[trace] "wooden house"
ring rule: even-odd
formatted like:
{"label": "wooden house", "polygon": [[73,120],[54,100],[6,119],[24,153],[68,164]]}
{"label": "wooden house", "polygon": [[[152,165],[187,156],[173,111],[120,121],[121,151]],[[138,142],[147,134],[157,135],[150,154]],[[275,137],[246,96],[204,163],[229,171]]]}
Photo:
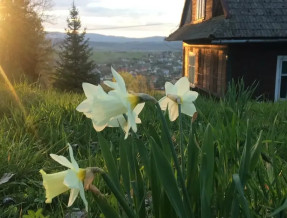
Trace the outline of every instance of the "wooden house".
{"label": "wooden house", "polygon": [[260,82],[256,94],[261,94],[270,99],[278,100],[287,98],[287,0],[186,0],[184,6],[180,24],[178,29],[165,39],[169,41],[183,41],[183,75],[188,77],[193,84],[198,88],[217,96],[222,96],[226,90],[227,84],[232,78],[236,79],[243,78],[247,86],[256,81]]}

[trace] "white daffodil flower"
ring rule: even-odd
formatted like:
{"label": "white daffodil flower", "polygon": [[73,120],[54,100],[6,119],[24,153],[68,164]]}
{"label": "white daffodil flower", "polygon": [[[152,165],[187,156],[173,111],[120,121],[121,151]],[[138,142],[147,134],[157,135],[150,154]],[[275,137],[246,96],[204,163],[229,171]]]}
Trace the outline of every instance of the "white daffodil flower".
{"label": "white daffodil flower", "polygon": [[[84,113],[87,117],[92,119],[93,125],[96,131],[101,131],[107,126],[113,127],[116,126],[120,126],[125,130],[126,134],[125,138],[127,138],[130,127],[136,133],[137,129],[136,123],[139,123],[138,115],[141,111],[144,104],[141,105],[138,109],[134,110],[140,101],[139,95],[133,94],[128,93],[126,89],[125,83],[122,77],[112,68],[112,73],[116,81],[116,82],[105,81],[104,83],[108,86],[114,89],[108,93],[105,92],[101,86],[97,86],[87,83],[83,83],[83,89],[87,99],[82,102],[76,109],[77,110]],[[122,120],[126,115],[127,121]],[[116,121],[119,124],[115,124]]]}
{"label": "white daffodil flower", "polygon": [[196,111],[196,109],[193,103],[196,99],[198,97],[198,93],[194,91],[190,91],[190,84],[187,77],[181,77],[174,85],[169,82],[165,82],[165,88],[166,96],[160,99],[159,102],[160,106],[162,110],[166,110],[168,107],[170,121],[172,121],[176,120],[179,114],[178,108],[178,104],[182,105],[181,106],[181,112],[192,117],[193,115]]}
{"label": "white daffodil flower", "polygon": [[72,148],[69,144],[69,150],[71,162],[65,157],[53,154],[50,154],[51,158],[53,159],[62,165],[68,167],[69,169],[61,172],[50,174],[46,174],[43,170],[39,170],[43,178],[43,184],[46,190],[46,203],[51,203],[53,198],[71,189],[68,203],[68,207],[72,205],[77,197],[79,193],[85,205],[86,212],[88,209],[88,203],[85,197],[83,183],[85,176],[86,170],[80,168],[74,158]]}
{"label": "white daffodil flower", "polygon": [[[129,130],[131,127],[127,121],[127,119],[122,115],[118,115],[120,116],[115,117],[111,120],[108,123],[108,127],[121,127],[125,133],[125,140],[128,136]],[[145,104],[146,103],[139,103],[141,104],[137,104],[133,111],[135,114],[136,115],[135,120],[136,124],[140,124],[141,123],[141,119],[138,116],[139,114],[142,110]]]}

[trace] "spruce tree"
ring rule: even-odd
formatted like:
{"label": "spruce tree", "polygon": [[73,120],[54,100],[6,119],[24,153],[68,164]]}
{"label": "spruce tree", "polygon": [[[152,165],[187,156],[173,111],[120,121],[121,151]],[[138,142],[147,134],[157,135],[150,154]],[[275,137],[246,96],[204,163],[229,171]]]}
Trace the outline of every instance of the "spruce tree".
{"label": "spruce tree", "polygon": [[92,50],[89,46],[88,39],[85,39],[85,29],[82,33],[78,33],[81,27],[81,22],[79,17],[79,13],[74,3],[73,3],[69,18],[67,18],[67,23],[66,36],[61,46],[60,45],[59,59],[57,62],[57,72],[55,86],[61,90],[70,91],[82,91],[82,82],[89,82],[95,84],[99,84],[99,75],[95,71],[96,64],[92,59],[91,61]]}

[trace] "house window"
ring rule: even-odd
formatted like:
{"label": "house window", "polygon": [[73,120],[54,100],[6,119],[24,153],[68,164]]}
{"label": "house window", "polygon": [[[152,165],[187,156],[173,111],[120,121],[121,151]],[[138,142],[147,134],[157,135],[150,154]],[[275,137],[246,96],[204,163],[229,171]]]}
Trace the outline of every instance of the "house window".
{"label": "house window", "polygon": [[280,99],[287,99],[287,56],[278,56],[277,61],[276,79],[275,90],[275,101],[279,100]]}
{"label": "house window", "polygon": [[195,53],[193,52],[189,52],[189,58],[188,62],[189,60],[188,71],[188,76],[190,83],[194,84],[195,82]]}
{"label": "house window", "polygon": [[197,0],[196,7],[196,17],[197,21],[199,19],[204,19],[205,15],[205,0]]}

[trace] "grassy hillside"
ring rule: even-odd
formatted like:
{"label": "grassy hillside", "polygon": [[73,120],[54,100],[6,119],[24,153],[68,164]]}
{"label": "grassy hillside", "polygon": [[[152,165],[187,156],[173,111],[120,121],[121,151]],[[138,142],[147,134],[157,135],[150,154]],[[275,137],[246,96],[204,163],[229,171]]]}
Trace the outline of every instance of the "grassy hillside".
{"label": "grassy hillside", "polygon": [[[61,93],[51,90],[44,90],[25,84],[14,85],[19,101],[5,85],[0,84],[0,177],[5,173],[15,173],[14,177],[7,183],[0,185],[0,194],[1,202],[5,197],[13,198],[15,202],[10,204],[0,205],[0,213],[5,217],[17,217],[27,213],[27,209],[36,211],[39,207],[44,209],[43,214],[53,217],[62,217],[72,209],[66,207],[69,195],[64,194],[54,199],[52,204],[45,204],[45,195],[39,170],[43,169],[48,173],[56,172],[65,169],[49,157],[49,153],[68,156],[66,145],[68,141],[73,147],[75,157],[81,167],[94,166],[105,167],[98,144],[97,132],[93,129],[90,120],[74,109],[86,97],[82,95],[67,93]],[[287,167],[286,163],[287,157],[287,102],[272,103],[268,102],[244,102],[239,115],[237,103],[230,100],[220,101],[211,98],[199,97],[196,102],[199,115],[194,124],[195,136],[199,144],[202,140],[205,127],[210,123],[213,129],[213,133],[216,140],[215,180],[214,189],[216,193],[214,207],[219,211],[225,204],[221,190],[228,186],[232,173],[237,172],[246,134],[247,120],[249,120],[250,140],[254,144],[260,131],[263,130],[262,142],[263,146],[262,153],[258,166],[246,188],[247,197],[254,215],[259,214],[260,218],[281,205],[287,194]],[[139,127],[138,133],[144,140],[147,133],[152,128],[160,132],[160,127],[157,115],[153,106],[148,103],[140,117],[143,123]],[[101,178],[95,178],[95,184],[102,192],[106,193],[111,204],[116,205],[115,199],[110,193]],[[103,136],[116,144],[118,143],[119,129],[109,128],[103,131]],[[178,138],[178,122],[169,123],[174,138]],[[100,212],[96,206],[90,206],[90,217],[98,217]],[[185,133],[189,131],[190,119],[185,116],[183,125]],[[87,193],[87,198],[90,205],[95,205],[95,201],[91,193]],[[78,198],[72,208],[84,208],[83,204]]]}

